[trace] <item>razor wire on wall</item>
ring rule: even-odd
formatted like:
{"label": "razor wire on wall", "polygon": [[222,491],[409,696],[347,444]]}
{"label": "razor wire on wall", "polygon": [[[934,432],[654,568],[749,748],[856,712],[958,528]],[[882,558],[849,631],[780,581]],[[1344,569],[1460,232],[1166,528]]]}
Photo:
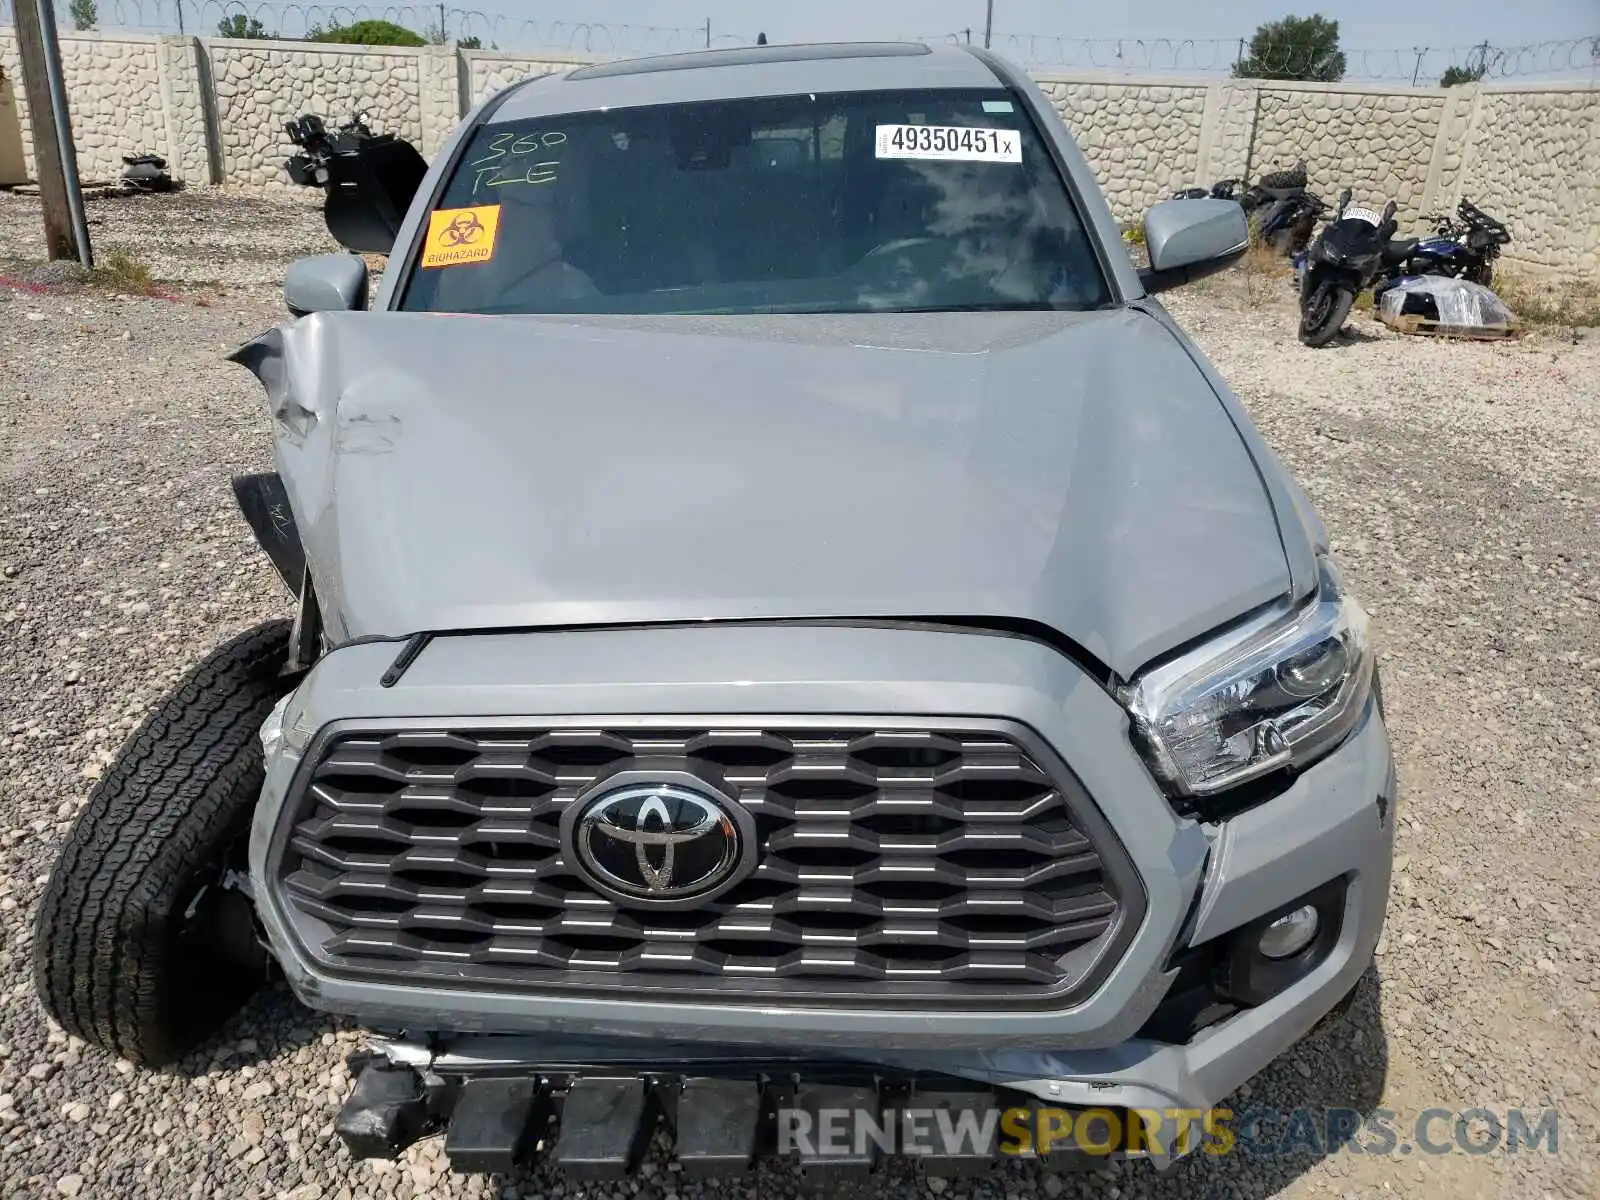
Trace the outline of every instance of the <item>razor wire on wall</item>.
{"label": "razor wire on wall", "polygon": [[[1314,77],[1320,63],[1301,42],[1252,47],[1252,39],[1180,39],[1158,38],[1093,39],[1045,35],[996,33],[991,41],[992,50],[1029,68],[1140,73],[1211,74],[1231,75],[1248,62],[1260,72],[1260,77],[1289,79]],[[1583,80],[1600,75],[1600,36],[1504,47],[1483,43],[1468,46],[1338,50],[1344,65],[1337,77],[1347,81],[1408,81],[1419,86],[1435,86],[1452,66],[1483,80],[1563,76]],[[923,39],[970,43],[970,29]]]}
{"label": "razor wire on wall", "polygon": [[[304,3],[297,0],[95,0],[94,30],[220,36],[224,22],[250,38],[297,40],[313,37],[321,31],[368,21],[386,21],[400,26],[431,42],[474,40],[484,48],[563,50],[603,56],[629,56],[754,43],[754,33],[747,38],[703,26],[673,27],[562,20],[533,20],[438,4],[379,5],[375,4]],[[63,33],[75,27],[65,0],[56,0],[57,22]],[[12,24],[12,5],[30,0],[0,0],[0,25]]]}
{"label": "razor wire on wall", "polygon": [[[1506,46],[1488,44],[1338,50],[1339,70],[1328,74],[1328,56],[1299,42],[1256,44],[1253,38],[1083,38],[1004,32],[993,35],[992,49],[1030,69],[1219,75],[1249,72],[1252,77],[1404,82],[1433,87],[1450,71],[1459,82],[1475,79],[1600,80],[1600,36]],[[503,50],[549,49],[613,57],[754,44],[755,30],[725,30],[706,25],[675,27],[524,18],[436,3],[398,5],[302,3],[297,0],[94,0],[96,29],[218,36],[224,23],[250,37],[304,39],[322,30],[373,20],[393,22],[432,42],[454,41]],[[972,30],[925,36],[928,41],[972,42]],[[55,0],[62,30],[74,27],[65,0]],[[11,24],[12,5],[29,0],[0,0],[0,24]]]}

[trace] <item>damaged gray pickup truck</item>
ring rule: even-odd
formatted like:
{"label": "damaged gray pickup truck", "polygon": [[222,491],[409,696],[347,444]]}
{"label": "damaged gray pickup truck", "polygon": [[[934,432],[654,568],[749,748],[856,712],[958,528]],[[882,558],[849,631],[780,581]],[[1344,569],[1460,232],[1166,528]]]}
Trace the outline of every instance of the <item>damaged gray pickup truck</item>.
{"label": "damaged gray pickup truck", "polygon": [[[183,1055],[278,972],[302,1003],[372,1028],[337,1129],[357,1155],[389,1155],[438,1132],[457,1170],[501,1172],[542,1157],[583,1176],[628,1172],[660,1130],[688,1173],[738,1172],[763,1155],[788,1155],[823,1178],[918,1154],[931,1174],[986,1170],[1010,1154],[1058,1165],[1100,1152],[1172,1161],[1198,1144],[1173,1115],[1219,1102],[1347,1000],[1374,956],[1389,889],[1396,785],[1366,615],[1344,589],[1319,519],[1222,382],[1152,295],[1236,260],[1247,237],[1238,205],[1208,200],[1158,203],[1145,220],[1149,267],[1136,269],[1082,154],[1038,89],[1008,63],[968,48],[887,44],[759,48],[597,65],[508,87],[469,116],[411,198],[372,301],[363,260],[347,253],[296,263],[285,285],[292,320],[237,351],[269,397],[276,471],[235,480],[241,507],[296,599],[295,615],[242,634],[203,660],[132,737],[72,831],[42,904],[35,955],[43,1003],[69,1032],[145,1066]],[[898,1119],[916,1112],[956,1113],[969,1137],[913,1136],[955,1126]]]}

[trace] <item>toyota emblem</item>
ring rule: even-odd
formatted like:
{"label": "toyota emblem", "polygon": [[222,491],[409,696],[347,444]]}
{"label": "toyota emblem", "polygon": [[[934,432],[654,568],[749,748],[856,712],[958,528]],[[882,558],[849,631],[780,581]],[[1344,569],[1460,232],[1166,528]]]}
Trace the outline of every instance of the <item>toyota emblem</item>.
{"label": "toyota emblem", "polygon": [[565,839],[581,872],[597,890],[625,904],[686,906],[707,901],[743,878],[753,864],[752,823],[739,805],[697,788],[664,781],[618,786],[574,805],[571,821],[563,821]]}

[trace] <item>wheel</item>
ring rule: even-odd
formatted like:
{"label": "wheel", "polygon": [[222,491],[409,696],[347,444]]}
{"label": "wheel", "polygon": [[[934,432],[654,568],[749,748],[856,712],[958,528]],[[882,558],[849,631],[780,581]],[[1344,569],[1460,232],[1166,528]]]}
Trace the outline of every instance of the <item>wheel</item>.
{"label": "wheel", "polygon": [[260,625],[212,651],[163,699],[124,745],[68,835],[41,902],[33,943],[37,990],[46,1010],[66,1031],[138,1065],[157,1066],[172,1061],[216,1030],[265,981],[268,959],[256,943],[249,900],[222,885],[225,870],[242,867],[250,821],[263,779],[263,754],[257,733],[272,707],[295,683],[282,673],[292,625],[280,619]]}
{"label": "wheel", "polygon": [[1330,342],[1343,326],[1355,299],[1355,292],[1347,287],[1325,282],[1317,285],[1303,307],[1300,325],[1300,339],[1306,346],[1319,347]]}
{"label": "wheel", "polygon": [[1259,177],[1259,186],[1276,190],[1304,188],[1308,185],[1308,172],[1302,164],[1289,169],[1267,173]]}

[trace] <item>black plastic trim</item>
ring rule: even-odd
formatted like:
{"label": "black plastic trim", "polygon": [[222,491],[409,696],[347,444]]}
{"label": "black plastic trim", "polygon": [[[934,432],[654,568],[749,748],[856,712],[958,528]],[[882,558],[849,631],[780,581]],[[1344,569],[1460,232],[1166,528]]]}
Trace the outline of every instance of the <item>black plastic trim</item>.
{"label": "black plastic trim", "polygon": [[418,633],[408,639],[393,662],[380,679],[380,687],[391,688],[398,682],[427,646],[434,636],[429,633]]}
{"label": "black plastic trim", "polygon": [[352,719],[332,722],[321,729],[303,754],[280,809],[267,853],[266,903],[272,903],[298,954],[321,974],[352,981],[393,982],[397,976],[443,994],[457,988],[500,991],[509,995],[560,994],[615,1000],[631,977],[634,988],[660,998],[687,1001],[726,991],[728,1006],[763,1008],[777,1003],[797,1007],[865,1006],[903,1010],[954,1008],[982,1010],[999,1004],[1031,1011],[1066,1011],[1088,1000],[1123,957],[1143,921],[1148,901],[1141,877],[1125,847],[1081,782],[1045,739],[1025,723],[1007,718],[952,717],[897,713],[868,716],[829,713],[740,715],[704,714],[608,716],[600,723],[609,728],[662,729],[711,728],[723,730],[768,728],[871,729],[882,728],[989,733],[1015,742],[1051,778],[1098,856],[1107,888],[1118,904],[1111,926],[1099,936],[1094,961],[1065,986],[1049,989],[1019,985],[976,991],[951,983],[938,990],[919,984],[778,980],[770,991],[751,990],[742,980],[722,981],[704,975],[671,982],[619,971],[596,980],[594,972],[543,970],[529,982],[456,964],[408,961],[391,969],[353,968],[312,949],[302,932],[304,917],[286,895],[282,867],[288,841],[305,805],[312,776],[332,742],[350,734],[430,730],[595,729],[594,716]]}
{"label": "black plastic trim", "polygon": [[231,481],[238,507],[278,574],[295,595],[299,595],[306,570],[306,556],[288,494],[280,476],[276,471],[236,476]]}
{"label": "black plastic trim", "polygon": [[1141,268],[1138,273],[1147,294],[1153,295],[1218,273],[1234,265],[1242,259],[1248,249],[1248,243],[1243,243],[1222,255],[1184,266],[1158,270],[1151,268]]}
{"label": "black plastic trim", "polygon": [[759,1162],[775,1160],[799,1167],[808,1185],[829,1196],[844,1178],[864,1175],[872,1162],[855,1155],[808,1154],[804,1145],[785,1147],[778,1138],[777,1109],[842,1107],[887,1115],[892,1139],[881,1155],[935,1177],[986,1175],[1013,1160],[1051,1169],[1081,1169],[1128,1156],[1121,1150],[1099,1155],[1069,1144],[1046,1152],[1003,1153],[1001,1146],[1012,1135],[992,1124],[989,1144],[971,1144],[952,1154],[921,1154],[902,1145],[892,1114],[908,1109],[947,1109],[955,1112],[1027,1109],[1030,1127],[1044,1107],[1106,1114],[1109,1128],[1124,1127],[1130,1116],[1123,1106],[1052,1105],[1000,1083],[984,1084],[931,1071],[886,1070],[879,1065],[816,1059],[714,1059],[588,1063],[562,1060],[431,1067],[425,1073],[378,1056],[359,1066],[355,1086],[335,1121],[335,1131],[355,1158],[395,1159],[419,1139],[443,1130],[452,1169],[464,1172],[505,1171],[543,1161],[573,1178],[620,1178],[637,1172],[646,1147],[660,1134],[684,1177],[699,1179],[743,1173]]}
{"label": "black plastic trim", "polygon": [[[1069,660],[1110,695],[1122,681],[1112,670],[1078,643],[1046,624],[1028,619],[980,615],[941,616],[794,618],[787,617],[616,623],[594,623],[464,628],[425,631],[429,641],[448,638],[684,629],[773,627],[902,629],[1014,638],[1048,647]],[[377,642],[410,643],[422,633],[399,635],[370,635],[343,642],[340,647]]]}

